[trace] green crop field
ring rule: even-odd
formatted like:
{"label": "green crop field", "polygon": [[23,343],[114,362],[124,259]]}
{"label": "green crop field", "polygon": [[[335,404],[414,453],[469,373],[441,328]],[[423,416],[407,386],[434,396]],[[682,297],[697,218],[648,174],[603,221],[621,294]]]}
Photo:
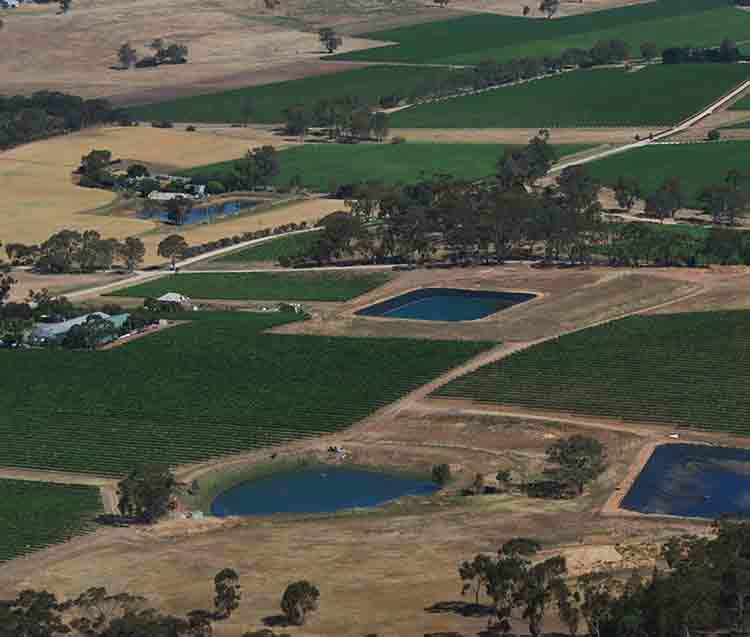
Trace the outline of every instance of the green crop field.
{"label": "green crop field", "polygon": [[517,86],[505,87],[475,95],[460,97],[418,106],[394,113],[390,119],[391,128],[476,128],[612,126],[641,125],[664,126],[676,123],[695,113],[750,76],[750,68],[741,64],[684,64],[686,65],[652,66],[631,74],[615,68],[571,72]]}
{"label": "green crop field", "polygon": [[238,263],[246,263],[278,261],[281,257],[292,257],[309,251],[319,239],[319,232],[309,232],[305,233],[279,237],[264,243],[239,250],[213,260],[213,262]]}
{"label": "green crop field", "polygon": [[[387,183],[413,183],[436,174],[448,174],[461,179],[480,179],[493,173],[497,162],[505,148],[495,144],[448,143],[417,143],[409,142],[404,144],[310,144],[280,151],[278,155],[281,171],[275,179],[277,185],[287,185],[293,177],[299,176],[305,187],[321,192],[334,192],[339,185],[374,180],[381,180]],[[181,173],[187,176],[221,180],[222,176],[232,172],[235,161],[229,161],[190,169]],[[583,144],[556,145],[559,156],[577,153],[592,146]]]}
{"label": "green crop field", "polygon": [[385,283],[391,276],[386,273],[337,273],[325,272],[275,273],[249,272],[245,273],[182,273],[158,279],[112,292],[109,296],[140,297],[157,297],[169,292],[176,292],[195,299],[319,301],[346,301],[365,293]]}
{"label": "green crop field", "polygon": [[630,151],[587,164],[588,171],[604,183],[610,185],[614,184],[620,176],[636,177],[640,180],[643,193],[647,195],[652,194],[666,178],[678,177],[691,205],[700,206],[697,198],[703,188],[712,184],[723,183],[728,172],[734,168],[743,172],[750,161],[750,142],[740,141],[685,144],[656,144]]}
{"label": "green crop field", "polygon": [[750,311],[712,312],[633,317],[559,338],[518,353],[451,382],[437,392],[437,397],[470,399],[478,401],[601,416],[750,435],[750,425],[747,420],[750,398],[743,390],[745,378],[750,382]]}
{"label": "green crop field", "polygon": [[284,109],[296,105],[312,106],[315,101],[324,98],[354,96],[374,105],[382,97],[394,94],[409,98],[419,86],[433,84],[436,79],[444,78],[452,72],[446,69],[393,67],[379,66],[314,77],[178,99],[128,108],[128,113],[137,120],[146,121],[162,120],[184,122],[227,123],[246,123],[245,106],[248,102],[252,105],[251,122],[272,124],[284,121]]}
{"label": "green crop field", "polygon": [[63,542],[75,535],[89,531],[93,528],[93,519],[101,510],[101,500],[98,488],[15,480],[0,479],[0,563],[13,558],[47,546]]}
{"label": "green crop field", "polygon": [[295,319],[294,314],[213,313],[192,312],[177,316],[190,321],[111,350],[94,352],[56,350],[0,351],[0,374],[4,380],[0,399],[0,466],[37,467],[120,476],[139,463],[158,462],[176,465],[342,430],[487,348],[488,343],[401,339],[379,339],[269,334],[265,330]]}
{"label": "green crop field", "polygon": [[481,14],[365,34],[369,38],[386,42],[396,42],[397,46],[387,46],[333,56],[340,59],[421,63],[475,64],[487,59],[500,61],[527,56],[558,56],[565,48],[590,48],[599,40],[622,39],[630,45],[632,54],[638,55],[640,43],[652,41],[662,48],[670,46],[716,46],[726,37],[739,41],[747,40],[750,16],[724,0],[659,0],[651,3],[550,20]]}

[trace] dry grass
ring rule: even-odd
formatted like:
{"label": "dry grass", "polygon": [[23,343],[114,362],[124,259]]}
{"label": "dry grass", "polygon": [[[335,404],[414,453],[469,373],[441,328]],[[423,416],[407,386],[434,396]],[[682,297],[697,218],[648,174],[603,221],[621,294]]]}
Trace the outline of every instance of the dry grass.
{"label": "dry grass", "polygon": [[[546,19],[546,15],[539,11],[537,3],[524,0],[456,0],[449,5],[454,9],[460,10],[485,12],[503,15],[521,16],[524,5],[528,5],[531,10],[529,17]],[[555,18],[594,12],[608,9],[645,3],[652,0],[586,0],[586,2],[580,2],[576,0],[563,0]]]}
{"label": "dry grass", "polygon": [[[115,200],[110,191],[77,187],[71,180],[71,171],[77,167],[82,156],[94,148],[111,150],[114,158],[137,160],[157,164],[165,168],[184,168],[203,163],[223,161],[239,157],[249,148],[262,144],[273,144],[281,148],[291,144],[266,131],[255,129],[231,129],[227,131],[208,129],[192,133],[174,129],[156,129],[144,126],[128,128],[101,128],[25,145],[0,154],[0,179],[3,184],[4,196],[0,204],[0,239],[4,242],[37,243],[60,229],[97,229],[102,235],[120,238],[131,235],[142,235],[159,230],[154,223],[122,215],[84,214]],[[251,223],[236,222],[235,228],[256,229],[282,218],[294,220],[292,215],[276,211],[269,217],[256,216]],[[184,232],[190,241],[191,229]],[[202,230],[200,236],[213,233]]]}
{"label": "dry grass", "polygon": [[14,271],[13,276],[17,282],[11,289],[10,301],[22,301],[32,289],[38,291],[45,288],[56,294],[66,294],[84,288],[108,283],[117,279],[116,275],[105,273],[84,274],[50,275],[34,274],[27,271]]}
{"label": "dry grass", "polygon": [[[538,133],[539,129],[527,128],[483,129],[410,129],[397,129],[393,134],[413,141],[455,143],[525,144]],[[633,141],[636,134],[643,136],[648,135],[648,130],[631,127],[621,128],[556,128],[550,130],[550,143],[555,144],[614,144],[629,143]]]}
{"label": "dry grass", "polygon": [[[5,93],[26,93],[40,89],[63,90],[86,96],[108,96],[131,92],[136,89],[193,85],[207,80],[318,59],[322,53],[315,28],[323,24],[367,23],[392,14],[392,5],[384,0],[338,0],[331,2],[300,0],[285,0],[277,11],[266,10],[263,0],[223,0],[214,4],[194,0],[133,0],[125,6],[102,0],[77,0],[67,15],[56,15],[57,5],[47,5],[44,11],[6,13],[3,34],[5,48],[14,52],[0,59],[0,82]],[[129,40],[142,56],[148,52],[146,45],[157,37],[186,44],[189,48],[189,64],[125,71],[110,69],[117,62],[116,50]],[[406,0],[400,11],[402,16],[434,11],[413,0]],[[347,36],[341,50],[346,51],[371,46],[369,41]]]}

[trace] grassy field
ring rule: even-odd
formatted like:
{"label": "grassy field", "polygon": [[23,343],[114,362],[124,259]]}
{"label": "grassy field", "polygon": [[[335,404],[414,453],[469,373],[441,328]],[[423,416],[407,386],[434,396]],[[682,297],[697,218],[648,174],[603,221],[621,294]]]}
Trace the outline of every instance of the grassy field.
{"label": "grassy field", "polygon": [[414,107],[393,114],[390,120],[391,128],[507,128],[651,125],[655,126],[673,124],[696,112],[749,76],[750,70],[744,65],[709,65],[688,64],[669,66],[651,66],[632,74],[618,69],[606,69],[572,72],[521,85]]}
{"label": "grassy field", "polygon": [[741,389],[745,379],[750,380],[747,358],[750,353],[750,312],[740,311],[633,317],[559,338],[518,353],[453,381],[438,391],[438,397],[471,399],[483,402],[526,406],[532,408],[587,414],[742,434],[750,433],[746,415],[750,406],[750,399]]}
{"label": "grassy field", "polygon": [[[274,181],[279,185],[288,184],[293,177],[299,176],[306,188],[322,192],[334,192],[338,185],[371,180],[381,180],[388,183],[413,183],[438,173],[449,174],[460,179],[479,179],[494,173],[496,162],[505,150],[502,145],[467,143],[431,143],[409,142],[404,144],[310,144],[281,151],[278,155],[281,171]],[[222,175],[232,172],[234,163],[230,161],[190,169],[181,174],[221,179]],[[591,147],[584,144],[556,145],[559,156],[576,153]]]}
{"label": "grassy field", "polygon": [[186,273],[162,278],[112,292],[109,296],[138,297],[157,297],[168,292],[177,292],[195,299],[320,301],[346,301],[365,293],[385,283],[391,276],[386,273],[316,273],[310,272],[290,273]]}
{"label": "grassy field", "polygon": [[101,499],[97,488],[25,481],[0,479],[0,563],[13,558],[50,545],[63,542],[73,536],[91,529],[93,517],[101,511]]}
{"label": "grassy field", "polygon": [[120,476],[137,463],[156,461],[175,465],[341,430],[483,350],[486,343],[277,335],[264,333],[267,329],[294,319],[294,315],[192,312],[181,316],[191,322],[105,352],[75,352],[40,350],[24,352],[0,351],[0,367],[5,389],[0,395],[0,465],[50,468]]}
{"label": "grassy field", "polygon": [[750,160],[750,141],[728,141],[724,142],[673,145],[669,144],[649,146],[606,158],[587,165],[589,172],[606,184],[614,184],[620,176],[636,177],[640,180],[642,189],[645,195],[653,193],[666,178],[679,177],[684,191],[692,205],[699,205],[697,197],[702,189],[709,185],[723,182],[729,170],[736,169],[743,171]]}
{"label": "grassy field", "polygon": [[621,39],[629,43],[633,54],[638,55],[640,43],[651,41],[662,47],[691,45],[716,46],[726,37],[740,41],[745,40],[750,22],[750,14],[740,11],[723,0],[660,0],[656,2],[552,20],[543,20],[483,14],[365,34],[368,38],[395,43],[399,45],[347,53],[334,57],[352,60],[391,61],[395,62],[469,64],[478,63],[486,59],[504,60],[528,56],[557,55],[567,48],[590,48],[599,40]]}
{"label": "grassy field", "polygon": [[380,66],[308,78],[173,100],[148,105],[138,106],[127,109],[131,116],[140,120],[165,120],[182,122],[245,123],[244,105],[250,100],[252,107],[251,123],[278,123],[284,121],[284,110],[291,106],[303,104],[311,107],[315,101],[324,98],[354,96],[375,105],[381,97],[395,94],[408,97],[421,85],[431,85],[434,79],[444,77],[451,72],[444,69],[394,67]]}
{"label": "grassy field", "polygon": [[319,233],[315,232],[287,236],[282,236],[267,242],[231,253],[214,260],[213,262],[238,263],[275,262],[284,257],[291,257],[309,251],[319,239]]}

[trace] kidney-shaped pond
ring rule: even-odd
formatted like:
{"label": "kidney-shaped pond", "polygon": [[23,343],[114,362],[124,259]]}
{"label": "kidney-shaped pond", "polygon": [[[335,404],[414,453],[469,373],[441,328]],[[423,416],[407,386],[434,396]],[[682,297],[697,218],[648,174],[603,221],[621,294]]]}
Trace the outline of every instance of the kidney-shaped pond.
{"label": "kidney-shaped pond", "polygon": [[403,476],[364,470],[325,466],[309,469],[293,470],[239,484],[216,496],[211,505],[211,513],[219,517],[261,515],[277,513],[326,513],[358,507],[372,507],[403,496],[430,495],[438,489],[433,483]]}
{"label": "kidney-shaped pond", "polygon": [[750,516],[750,450],[692,444],[664,444],[656,448],[635,482],[621,503],[623,508],[649,514],[664,514],[689,517],[716,518],[724,514],[742,517]]}

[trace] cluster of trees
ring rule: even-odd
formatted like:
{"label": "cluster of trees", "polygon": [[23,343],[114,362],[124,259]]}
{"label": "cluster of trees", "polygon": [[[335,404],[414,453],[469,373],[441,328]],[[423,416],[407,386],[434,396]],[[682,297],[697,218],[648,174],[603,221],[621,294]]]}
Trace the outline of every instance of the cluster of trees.
{"label": "cluster of trees", "polygon": [[40,245],[28,245],[17,243],[8,243],[5,247],[5,251],[12,264],[16,266],[32,266],[37,272],[50,273],[91,272],[110,269],[117,261],[130,271],[143,261],[146,249],[143,243],[138,237],[129,237],[121,242],[113,238],[103,239],[98,231],[92,230],[82,232],[66,229],[54,234]]}
{"label": "cluster of trees", "polygon": [[129,118],[124,112],[114,108],[106,99],[84,99],[77,96],[51,91],[41,91],[28,96],[0,96],[0,150],[18,145],[99,124],[112,122],[129,123]]}
{"label": "cluster of trees", "polygon": [[506,542],[495,556],[480,554],[460,565],[458,570],[463,594],[473,594],[477,606],[484,597],[489,598],[495,630],[498,634],[509,634],[511,615],[518,614],[527,621],[532,637],[541,636],[545,613],[556,608],[560,620],[571,636],[575,636],[583,623],[588,634],[595,637],[683,637],[694,634],[747,634],[750,627],[750,525],[742,522],[723,520],[716,523],[714,537],[683,536],[673,538],[662,548],[667,570],[655,569],[652,578],[643,578],[635,572],[624,586],[607,574],[593,573],[578,578],[571,587],[565,580],[566,566],[562,556],[536,560],[540,545],[534,539],[518,538]]}
{"label": "cluster of trees", "polygon": [[187,62],[188,51],[188,47],[182,44],[165,42],[162,38],[156,38],[147,46],[153,51],[153,55],[145,56],[138,61],[137,51],[131,46],[130,42],[121,45],[117,52],[117,56],[122,68],[128,69],[134,66],[137,68],[154,67],[164,64],[182,64]]}
{"label": "cluster of trees", "polygon": [[726,37],[719,47],[694,47],[690,46],[680,47],[672,47],[664,49],[662,53],[662,59],[664,64],[698,63],[734,63],[746,59],[741,53],[736,43]]}
{"label": "cluster of trees", "polygon": [[548,144],[548,133],[544,131],[522,149],[507,149],[498,162],[495,177],[479,184],[440,175],[412,185],[398,186],[370,183],[354,187],[347,203],[351,213],[339,212],[327,216],[319,224],[323,229],[318,240],[309,253],[298,259],[323,263],[349,255],[368,261],[425,261],[440,251],[460,260],[491,257],[501,262],[515,254],[534,254],[541,252],[546,262],[567,259],[574,263],[590,261],[592,247],[601,241],[603,225],[600,219],[599,184],[582,166],[571,167],[562,172],[552,185],[541,187],[535,184],[547,174],[556,156],[554,148]]}
{"label": "cluster of trees", "polygon": [[[63,600],[46,591],[22,590],[14,599],[0,600],[0,637],[52,637],[58,635],[69,635],[73,637],[211,637],[214,633],[214,623],[227,620],[239,606],[243,594],[239,575],[233,568],[224,568],[213,577],[214,592],[213,609],[194,609],[183,616],[166,615],[149,606],[146,598],[126,593],[110,594],[104,587],[92,587],[74,598]],[[283,593],[280,604],[289,624],[303,625],[307,614],[317,609],[320,594],[317,588],[305,579],[290,584]],[[242,637],[252,637],[260,633],[245,633]]]}
{"label": "cluster of trees", "polygon": [[333,28],[325,27],[318,30],[319,40],[329,54],[334,52],[343,44],[343,39],[335,32]]}
{"label": "cluster of trees", "polygon": [[285,119],[285,133],[292,135],[304,135],[311,126],[320,127],[328,129],[329,137],[333,139],[343,138],[354,139],[376,139],[382,141],[388,134],[389,129],[387,115],[379,111],[374,111],[366,104],[356,97],[347,96],[338,98],[322,98],[311,106],[305,105],[296,105],[288,108],[284,111]]}
{"label": "cluster of trees", "polygon": [[281,168],[278,153],[273,146],[267,145],[247,151],[242,158],[232,163],[230,167],[224,172],[220,173],[197,174],[192,177],[192,183],[206,185],[206,189],[209,194],[221,194],[228,191],[249,190],[268,187],[280,173]]}

